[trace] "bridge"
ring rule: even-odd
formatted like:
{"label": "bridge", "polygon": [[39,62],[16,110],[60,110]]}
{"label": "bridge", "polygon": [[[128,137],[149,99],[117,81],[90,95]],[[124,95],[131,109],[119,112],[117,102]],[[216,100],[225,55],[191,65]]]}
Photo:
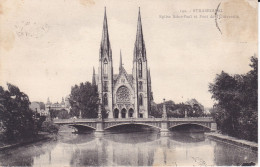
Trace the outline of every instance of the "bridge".
{"label": "bridge", "polygon": [[171,129],[178,126],[190,124],[191,125],[198,125],[207,129],[211,131],[216,131],[217,127],[215,121],[210,117],[189,117],[185,118],[122,118],[112,119],[114,118],[108,119],[98,119],[100,118],[94,119],[59,119],[53,120],[54,123],[58,125],[66,125],[74,127],[78,129],[83,127],[87,127],[92,129],[98,132],[102,132],[113,127],[124,125],[142,125],[151,127],[159,129],[162,132],[167,132]]}
{"label": "bridge", "polygon": [[142,125],[151,127],[159,129],[162,134],[167,132],[172,128],[183,125],[198,125],[205,128],[210,130],[211,131],[215,131],[217,130],[217,126],[213,118],[209,117],[187,117],[187,112],[185,112],[185,117],[183,118],[167,118],[167,115],[165,103],[165,99],[164,98],[163,111],[162,118],[116,118],[102,119],[101,110],[101,106],[99,103],[98,118],[94,119],[59,119],[53,120],[54,123],[58,125],[66,125],[74,127],[78,129],[78,130],[83,127],[87,127],[92,129],[96,131],[97,132],[102,132],[113,127],[124,125]]}

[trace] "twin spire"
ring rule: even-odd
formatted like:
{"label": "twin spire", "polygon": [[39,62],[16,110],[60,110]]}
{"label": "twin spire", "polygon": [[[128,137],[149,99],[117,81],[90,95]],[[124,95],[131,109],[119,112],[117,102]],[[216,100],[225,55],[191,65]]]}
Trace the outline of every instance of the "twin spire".
{"label": "twin spire", "polygon": [[[143,37],[142,24],[141,19],[140,6],[139,8],[138,18],[137,31],[135,45],[135,49],[134,47],[135,52],[134,56],[134,60],[136,59],[138,55],[143,57],[144,61],[146,58],[146,53],[144,41]],[[101,42],[100,53],[100,59],[101,57],[102,59],[107,52],[108,58],[112,60],[112,54],[111,47],[109,39],[108,27],[107,23],[106,6],[105,9],[103,26],[102,38]],[[121,50],[120,53],[120,69],[122,66],[122,61]],[[141,56],[140,54],[141,52]]]}

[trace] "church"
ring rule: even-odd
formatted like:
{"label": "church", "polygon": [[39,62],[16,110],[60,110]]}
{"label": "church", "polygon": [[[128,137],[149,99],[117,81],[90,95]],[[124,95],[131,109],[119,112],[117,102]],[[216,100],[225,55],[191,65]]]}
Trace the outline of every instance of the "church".
{"label": "church", "polygon": [[124,68],[122,62],[122,56],[120,50],[120,57],[119,74],[113,74],[113,60],[112,55],[111,44],[109,38],[108,25],[107,21],[106,10],[104,16],[102,36],[99,54],[99,61],[98,74],[95,74],[95,70],[93,68],[93,73],[92,84],[96,84],[98,87],[98,91],[101,102],[108,114],[108,118],[148,118],[150,111],[151,107],[151,103],[153,100],[153,96],[151,86],[151,81],[150,70],[148,70],[146,51],[142,27],[140,8],[139,8],[137,28],[136,39],[134,46],[133,58],[133,62],[132,74],[128,74]]}

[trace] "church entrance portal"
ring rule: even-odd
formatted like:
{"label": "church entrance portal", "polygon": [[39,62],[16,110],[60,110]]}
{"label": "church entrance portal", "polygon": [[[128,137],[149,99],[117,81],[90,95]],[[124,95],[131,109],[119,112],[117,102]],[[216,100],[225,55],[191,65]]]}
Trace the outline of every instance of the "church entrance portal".
{"label": "church entrance portal", "polygon": [[119,110],[117,109],[115,109],[114,112],[114,118],[118,118],[119,114]]}
{"label": "church entrance portal", "polygon": [[129,112],[129,118],[132,118],[133,116],[134,110],[131,108],[130,107],[128,114]]}
{"label": "church entrance portal", "polygon": [[121,118],[126,118],[126,109],[124,107],[121,112]]}

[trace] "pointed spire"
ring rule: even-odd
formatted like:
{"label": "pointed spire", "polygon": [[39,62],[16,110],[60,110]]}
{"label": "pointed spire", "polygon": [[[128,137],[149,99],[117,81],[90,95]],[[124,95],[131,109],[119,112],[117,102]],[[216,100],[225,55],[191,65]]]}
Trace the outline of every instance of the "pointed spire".
{"label": "pointed spire", "polygon": [[122,63],[122,59],[121,48],[120,50],[120,59],[119,72],[121,70],[123,65]]}
{"label": "pointed spire", "polygon": [[143,37],[142,24],[141,19],[140,6],[139,9],[138,17],[137,30],[136,36],[135,47],[135,55],[134,60],[135,60],[139,58],[139,56],[143,57],[144,60],[146,60],[146,52],[145,45]]}
{"label": "pointed spire", "polygon": [[95,72],[94,66],[93,68],[93,72],[92,81],[92,85],[96,85]]}
{"label": "pointed spire", "polygon": [[61,104],[65,104],[63,96],[62,99]]}
{"label": "pointed spire", "polygon": [[140,8],[139,6],[138,20],[137,29],[136,40],[139,42],[143,42],[143,37],[142,26],[141,17]]}
{"label": "pointed spire", "polygon": [[100,47],[101,52],[101,56],[104,56],[104,53],[107,53],[110,59],[110,55],[111,55],[110,53],[111,51],[109,37],[108,28],[107,19],[106,10],[106,6],[105,8],[104,16],[103,27],[102,37],[101,44],[101,49]]}

